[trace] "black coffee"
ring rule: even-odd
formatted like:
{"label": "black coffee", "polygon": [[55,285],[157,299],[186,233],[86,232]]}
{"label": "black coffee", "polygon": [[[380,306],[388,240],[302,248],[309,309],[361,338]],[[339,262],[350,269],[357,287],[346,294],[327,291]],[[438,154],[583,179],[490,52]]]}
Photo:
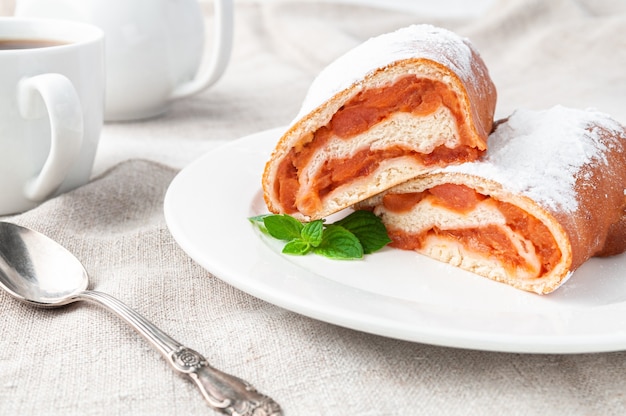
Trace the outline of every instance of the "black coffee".
{"label": "black coffee", "polygon": [[37,48],[42,48],[67,44],[65,42],[55,41],[56,40],[34,39],[0,39],[0,50],[30,49]]}

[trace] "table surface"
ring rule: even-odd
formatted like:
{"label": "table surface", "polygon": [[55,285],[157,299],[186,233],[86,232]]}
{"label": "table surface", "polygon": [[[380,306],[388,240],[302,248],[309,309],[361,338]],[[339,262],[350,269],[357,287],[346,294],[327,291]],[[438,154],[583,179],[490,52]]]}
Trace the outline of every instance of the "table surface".
{"label": "table surface", "polygon": [[[626,414],[626,353],[621,351],[591,354],[523,354],[451,348],[372,335],[298,315],[236,289],[197,265],[175,242],[163,217],[163,200],[169,185],[178,172],[203,154],[245,136],[291,123],[315,75],[336,57],[370,37],[415,23],[431,23],[449,28],[471,39],[487,64],[498,90],[497,119],[521,107],[540,109],[559,104],[581,108],[596,107],[626,124],[626,6],[594,1],[483,0],[475,3],[449,0],[432,9],[432,2],[385,1],[247,1],[236,1],[234,46],[227,72],[215,86],[195,96],[176,102],[162,116],[146,120],[104,124],[91,183],[8,219],[38,229],[63,244],[81,260],[90,274],[91,287],[118,297],[175,338],[204,354],[214,366],[246,379],[279,402],[288,415],[387,415],[396,414],[489,415],[590,414],[617,415]],[[161,415],[216,414],[204,402],[193,384],[175,374],[149,345],[117,319],[92,304],[74,304],[59,310],[33,309],[0,292],[0,414],[38,415],[43,414],[104,414]],[[202,2],[208,26],[212,20],[210,3]],[[10,13],[9,2],[0,3],[0,13]],[[213,195],[216,205],[230,196]]]}

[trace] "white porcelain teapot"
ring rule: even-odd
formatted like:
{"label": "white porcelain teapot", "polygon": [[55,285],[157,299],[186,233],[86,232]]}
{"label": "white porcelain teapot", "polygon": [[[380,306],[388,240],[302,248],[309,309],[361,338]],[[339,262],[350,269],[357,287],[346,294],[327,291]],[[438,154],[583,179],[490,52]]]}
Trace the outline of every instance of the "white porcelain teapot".
{"label": "white porcelain teapot", "polygon": [[228,63],[232,46],[233,22],[233,0],[214,0],[213,39],[210,55],[203,59],[205,34],[204,19],[198,0],[16,0],[15,16],[45,17],[83,21],[99,26],[105,33],[106,83],[105,120],[127,120],[151,117],[164,113],[173,101],[197,93],[212,85],[221,77]]}

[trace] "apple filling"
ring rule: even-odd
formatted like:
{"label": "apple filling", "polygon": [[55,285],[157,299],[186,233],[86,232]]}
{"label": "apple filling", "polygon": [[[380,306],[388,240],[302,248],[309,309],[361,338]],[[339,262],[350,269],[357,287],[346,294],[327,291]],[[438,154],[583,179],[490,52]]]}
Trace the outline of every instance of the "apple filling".
{"label": "apple filling", "polygon": [[450,184],[442,184],[422,192],[399,194],[388,193],[383,197],[384,217],[393,246],[398,248],[432,254],[432,252],[457,250],[465,257],[481,258],[482,260],[501,265],[509,275],[521,276],[527,278],[538,278],[551,271],[560,260],[561,253],[554,238],[548,229],[542,222],[516,206],[481,194],[464,185]]}
{"label": "apple filling", "polygon": [[403,160],[417,166],[441,166],[475,160],[482,150],[469,145],[471,136],[470,127],[462,116],[459,100],[456,94],[440,81],[408,75],[387,86],[369,89],[359,93],[337,111],[328,124],[312,134],[298,146],[294,147],[278,168],[274,189],[285,213],[301,212],[307,214],[315,211],[320,207],[322,199],[342,186],[370,175],[393,162]]}

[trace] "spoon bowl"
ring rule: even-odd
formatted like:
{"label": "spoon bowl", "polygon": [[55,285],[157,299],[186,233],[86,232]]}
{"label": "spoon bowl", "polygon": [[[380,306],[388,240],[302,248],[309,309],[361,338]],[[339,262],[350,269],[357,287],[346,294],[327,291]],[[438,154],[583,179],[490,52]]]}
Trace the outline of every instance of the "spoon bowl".
{"label": "spoon bowl", "polygon": [[165,358],[177,373],[191,378],[211,407],[228,415],[282,415],[282,410],[274,400],[260,393],[245,381],[216,369],[210,365],[201,354],[179,343],[136,312],[112,296],[88,289],[88,274],[80,261],[65,248],[46,236],[33,230],[8,222],[0,222],[0,286],[18,300],[41,307],[57,307],[81,300],[89,301],[105,307],[124,320],[152,344]]}
{"label": "spoon bowl", "polygon": [[64,305],[76,301],[79,294],[87,289],[89,283],[87,274],[82,264],[69,251],[46,236],[8,222],[0,222],[0,285],[14,297],[22,301],[42,307],[54,307]]}

